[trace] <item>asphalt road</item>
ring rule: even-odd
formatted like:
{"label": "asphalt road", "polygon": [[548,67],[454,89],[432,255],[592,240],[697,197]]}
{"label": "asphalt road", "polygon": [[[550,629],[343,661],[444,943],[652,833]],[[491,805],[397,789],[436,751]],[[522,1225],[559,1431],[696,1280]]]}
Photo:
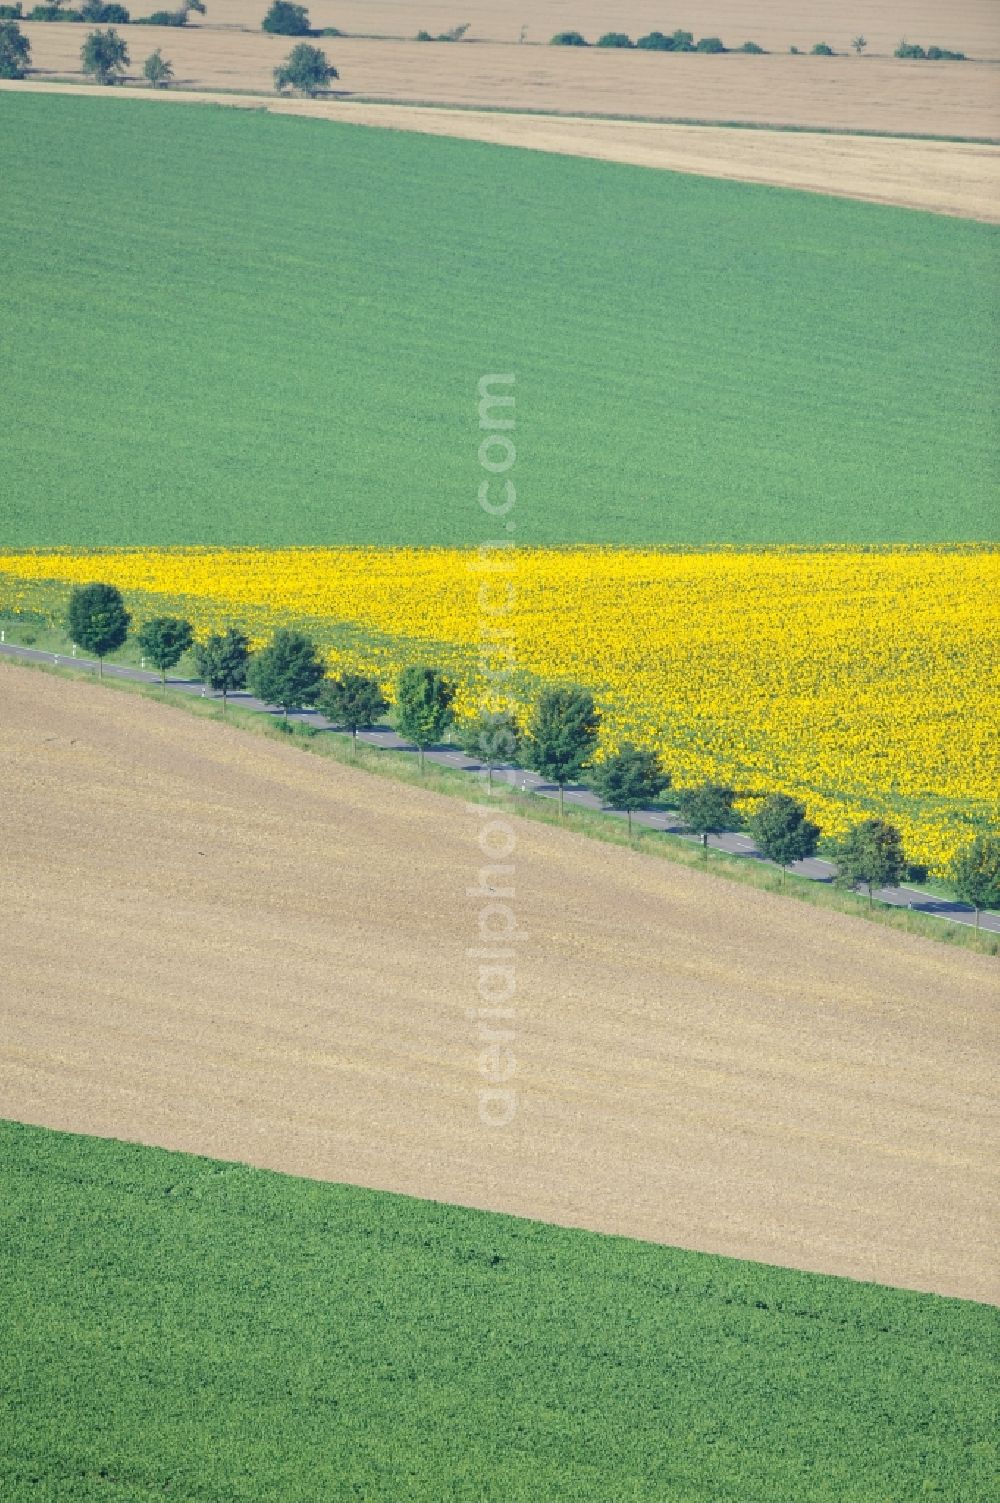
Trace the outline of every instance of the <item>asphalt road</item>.
{"label": "asphalt road", "polygon": [[[911,909],[947,921],[975,926],[974,910],[963,904],[909,887],[878,888],[874,896],[884,904]],[[0,642],[0,653],[18,659],[97,671],[98,665],[94,660]],[[479,762],[458,749],[445,745],[425,751],[426,760],[470,775],[485,776],[485,770]],[[667,832],[699,844],[701,838],[683,832],[677,815],[668,810],[635,811],[632,822],[640,827]],[[708,837],[710,846],[730,854],[767,863],[747,834],[734,833]],[[522,791],[557,800],[559,790],[536,773],[525,769],[504,769],[504,774]],[[359,733],[359,740],[383,750],[416,756],[416,749],[388,728]],[[832,882],[836,868],[828,861],[812,858],[791,865],[790,872],[820,882]],[[158,684],[159,674],[108,662],[103,669],[106,677]],[[568,787],[564,793],[567,806],[602,811],[599,799],[587,788]],[[281,712],[245,692],[229,696],[230,702],[243,709],[279,716]],[[206,698],[204,686],[198,680],[168,678],[169,688]],[[298,711],[288,717],[321,729],[335,728],[316,711]],[[1000,913],[981,913],[980,928],[1000,934]],[[606,817],[624,819],[626,815],[604,809]]]}

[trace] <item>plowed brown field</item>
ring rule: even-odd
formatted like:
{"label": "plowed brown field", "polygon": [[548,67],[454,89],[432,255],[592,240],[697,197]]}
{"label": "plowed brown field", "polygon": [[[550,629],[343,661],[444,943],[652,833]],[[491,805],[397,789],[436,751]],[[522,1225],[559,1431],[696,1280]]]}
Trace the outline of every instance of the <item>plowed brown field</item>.
{"label": "plowed brown field", "polygon": [[403,787],[125,695],[0,664],[0,841],[3,857],[0,1113],[36,1124],[130,1139],[712,1251],[982,1299],[998,1298],[991,1184],[1000,1155],[990,1104],[996,1079],[998,969],[994,961],[737,886],[549,828],[519,822],[513,861],[520,949],[514,1030],[519,1111],[509,1127],[489,1130],[478,1119],[475,948],[485,900],[468,895],[485,860],[476,839],[483,817],[437,795]]}

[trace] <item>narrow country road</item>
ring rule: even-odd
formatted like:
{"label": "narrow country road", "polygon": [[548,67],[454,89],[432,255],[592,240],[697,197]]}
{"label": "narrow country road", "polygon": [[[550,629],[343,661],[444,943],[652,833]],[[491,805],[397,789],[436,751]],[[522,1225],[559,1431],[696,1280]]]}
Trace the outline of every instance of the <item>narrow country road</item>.
{"label": "narrow country road", "polygon": [[[975,913],[969,906],[913,888],[900,886],[876,890],[875,897],[884,904],[907,908],[944,920],[974,927]],[[0,654],[16,659],[61,667],[99,670],[96,660],[0,642]],[[698,843],[701,837],[685,834],[675,813],[663,809],[634,812],[633,821],[636,825]],[[425,751],[426,760],[459,771],[482,777],[485,770],[478,761],[455,747],[441,746]],[[734,855],[767,863],[747,834],[735,833],[709,837],[709,846]],[[359,733],[359,740],[379,749],[414,756],[417,750],[388,728]],[[832,882],[836,871],[833,864],[817,857],[795,863],[788,870],[799,876],[821,882]],[[530,770],[516,768],[514,782],[521,791],[558,799],[558,789]],[[599,799],[587,788],[566,788],[566,805],[605,813],[606,817],[624,819],[626,815],[604,809]],[[160,681],[158,673],[106,662],[104,677],[156,684]],[[278,716],[281,712],[246,693],[229,695],[230,702],[242,709]],[[315,710],[292,712],[290,718],[326,731],[336,728]],[[205,688],[199,680],[168,678],[170,689],[205,698]],[[1000,934],[1000,913],[981,913],[980,929]]]}

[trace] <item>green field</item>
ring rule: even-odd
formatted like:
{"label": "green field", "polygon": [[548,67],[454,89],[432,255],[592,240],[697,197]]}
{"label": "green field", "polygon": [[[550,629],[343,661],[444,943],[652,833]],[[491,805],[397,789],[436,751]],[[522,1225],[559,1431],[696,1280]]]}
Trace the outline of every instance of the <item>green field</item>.
{"label": "green field", "polygon": [[4,358],[0,372],[5,441],[0,543],[8,546],[165,544],[479,543],[477,381],[486,371],[517,374],[518,536],[524,543],[676,543],[971,540],[995,536],[992,393],[995,388],[997,229],[976,223],[804,194],[469,143],[203,106],[144,107],[128,100],[1,95],[0,120],[8,142],[2,222]]}
{"label": "green field", "polygon": [[966,1503],[994,1498],[991,1363],[998,1318],[990,1307],[764,1267],[106,1141],[54,1133],[0,1123],[0,1351],[0,1493],[8,1503],[176,1498],[211,1503],[315,1503],[357,1498],[372,1503],[536,1503],[542,1499],[614,1503],[912,1503],[917,1497]]}

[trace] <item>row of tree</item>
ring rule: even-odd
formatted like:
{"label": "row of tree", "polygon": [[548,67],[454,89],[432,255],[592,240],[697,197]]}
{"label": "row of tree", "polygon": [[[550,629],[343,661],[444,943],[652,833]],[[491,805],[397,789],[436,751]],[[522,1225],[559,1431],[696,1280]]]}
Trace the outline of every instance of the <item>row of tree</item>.
{"label": "row of tree", "polygon": [[16,4],[0,4],[0,20],[40,22],[150,25],[180,27],[186,26],[189,13],[193,10],[205,15],[206,8],[202,0],[183,0],[179,9],[172,11],[161,10],[144,17],[132,17],[128,9],[116,0],[84,0],[78,9],[64,6],[61,0],[54,0],[50,3],[37,5],[25,17],[21,0],[16,0]]}
{"label": "row of tree", "polygon": [[[88,33],[81,48],[81,70],[101,85],[114,85],[124,78],[130,59],[126,42],[110,27],[105,31],[98,29]],[[0,21],[0,78],[17,80],[25,78],[31,63],[30,44],[15,21]],[[167,87],[174,77],[172,66],[158,48],[144,60],[143,75],[154,88]]]}
{"label": "row of tree", "polygon": [[[276,91],[280,93],[293,89],[308,97],[314,97],[326,90],[331,82],[340,75],[320,48],[300,42],[273,72]],[[105,30],[97,29],[87,34],[80,51],[82,72],[102,85],[109,86],[123,82],[131,60],[126,41],[111,26]],[[30,44],[15,21],[0,21],[0,79],[24,79],[30,67],[31,55]],[[174,79],[173,65],[158,48],[143,61],[143,76],[153,88],[167,88]]]}
{"label": "row of tree", "polygon": [[[454,727],[463,748],[486,768],[491,788],[497,766],[526,766],[557,786],[561,816],[566,785],[586,782],[607,806],[626,815],[631,838],[633,812],[656,805],[672,784],[655,751],[626,742],[596,761],[602,716],[589,690],[572,684],[543,688],[523,723],[509,710],[483,710],[456,725],[452,712],[457,687],[435,667],[410,664],[399,672],[394,688],[393,720],[399,735],[418,748],[422,772],[425,752]],[[374,676],[352,673],[329,677],[317,646],[303,633],[282,628],[267,646],[253,654],[246,636],[235,627],[196,643],[190,622],[164,615],[146,620],[135,635],[138,647],[162,677],[191,649],[202,681],[227,704],[228,696],[244,688],[288,717],[291,710],[310,706],[353,736],[378,724],[390,709],[382,684]],[[762,855],[780,867],[783,879],[788,866],[816,855],[823,833],[799,802],[783,792],[760,796],[716,782],[675,791],[675,803],[684,827],[700,836],[707,861],[709,838],[746,827]],[[875,890],[903,881],[909,867],[899,829],[883,819],[869,818],[853,825],[830,849],[842,885],[866,887],[871,904]],[[73,591],[66,616],[70,639],[99,660],[124,646],[132,620],[116,587],[93,583]],[[981,833],[958,854],[952,874],[958,896],[977,911],[1000,906],[1000,837]],[[757,799],[756,809],[744,821],[736,806],[740,797]]]}
{"label": "row of tree", "polygon": [[[765,55],[765,48],[753,41],[746,41],[734,49],[727,48],[719,36],[707,36],[695,41],[694,34],[681,28],[669,34],[654,30],[633,41],[627,33],[615,31],[603,33],[595,44],[597,48],[664,52],[721,54],[731,51],[746,54]],[[550,44],[556,46],[586,47],[590,45],[581,32],[574,30],[565,30],[553,35]],[[811,55],[831,57],[837,54],[827,43],[815,43],[811,49]],[[851,45],[859,56],[867,46],[867,40],[862,36],[854,38]],[[800,49],[792,45],[789,50],[792,55],[800,55]]]}

